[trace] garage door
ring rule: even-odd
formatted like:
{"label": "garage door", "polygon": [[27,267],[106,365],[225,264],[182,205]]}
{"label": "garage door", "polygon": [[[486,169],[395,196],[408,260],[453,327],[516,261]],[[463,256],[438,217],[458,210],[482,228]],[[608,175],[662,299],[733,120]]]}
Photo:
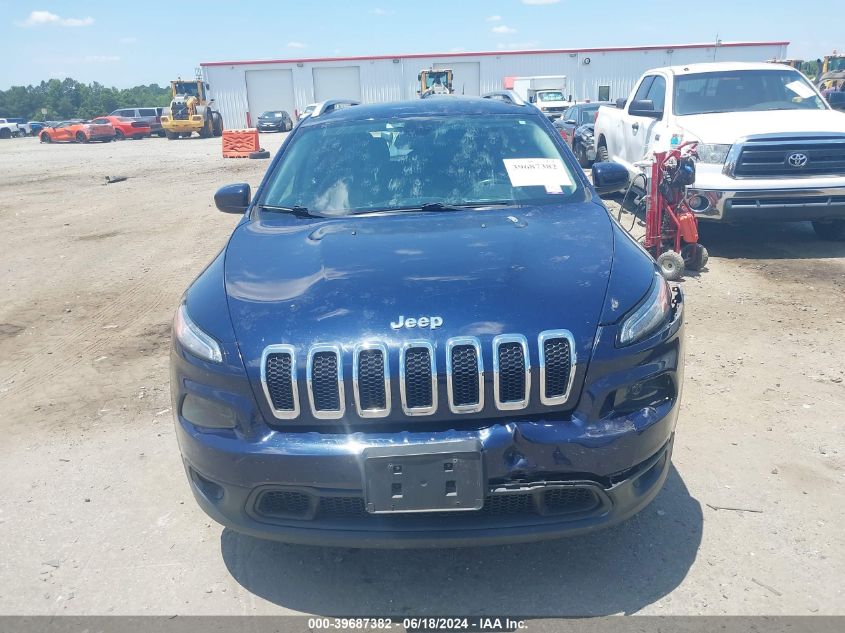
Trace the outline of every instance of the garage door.
{"label": "garage door", "polygon": [[435,69],[451,68],[453,71],[453,86],[455,93],[459,95],[476,96],[480,96],[480,64],[477,62],[459,62],[457,63],[442,63],[434,64]]}
{"label": "garage door", "polygon": [[347,98],[357,100],[361,99],[360,67],[356,66],[349,66],[345,67],[316,67],[312,68],[315,100],[320,101],[331,99]]}
{"label": "garage door", "polygon": [[292,75],[292,70],[251,70],[246,72],[247,95],[249,112],[252,125],[255,125],[258,117],[262,112],[270,110],[284,110],[293,115],[295,106]]}

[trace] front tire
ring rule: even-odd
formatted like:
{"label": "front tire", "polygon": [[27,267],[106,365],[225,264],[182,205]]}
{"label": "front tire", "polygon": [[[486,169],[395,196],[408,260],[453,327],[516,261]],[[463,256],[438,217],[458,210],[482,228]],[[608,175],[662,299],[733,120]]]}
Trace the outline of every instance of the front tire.
{"label": "front tire", "polygon": [[596,158],[596,162],[609,162],[609,153],[607,147],[605,143],[600,143],[597,147]]}
{"label": "front tire", "polygon": [[125,140],[125,135],[121,130],[117,129],[115,131],[115,140],[122,141],[120,140]]}
{"label": "front tire", "polygon": [[79,143],[88,143],[89,139],[87,138],[83,132],[77,132],[75,138],[76,142]]}
{"label": "front tire", "polygon": [[0,139],[8,139],[12,137],[12,135],[11,130],[10,130],[6,128],[2,128],[4,129],[0,129]]}
{"label": "front tire", "polygon": [[834,220],[830,221],[812,221],[813,228],[818,238],[828,241],[845,241],[845,220]]}
{"label": "front tire", "polygon": [[179,138],[179,134],[168,131],[165,131],[165,135],[168,140],[174,140],[178,138]]}
{"label": "front tire", "polygon": [[218,112],[213,112],[212,114],[213,134],[216,138],[222,136],[223,132],[223,124],[222,115]]}
{"label": "front tire", "polygon": [[678,281],[683,275],[685,266],[683,257],[678,253],[672,250],[668,250],[661,254],[656,260],[663,276],[668,281]]}
{"label": "front tire", "polygon": [[48,133],[44,132],[40,135],[40,139],[41,143],[45,143],[48,144],[52,142],[52,140]]}
{"label": "front tire", "polygon": [[575,146],[575,154],[577,159],[580,166],[585,169],[590,167],[590,162],[586,155],[586,151],[582,143],[577,143]]}

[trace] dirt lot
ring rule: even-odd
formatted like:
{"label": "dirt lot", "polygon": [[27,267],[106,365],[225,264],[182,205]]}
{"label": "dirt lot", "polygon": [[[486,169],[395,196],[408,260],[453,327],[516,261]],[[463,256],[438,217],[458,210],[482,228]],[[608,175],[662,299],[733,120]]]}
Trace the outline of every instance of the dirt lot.
{"label": "dirt lot", "polygon": [[[660,497],[639,516],[607,532],[544,544],[450,551],[354,551],[286,546],[239,536],[209,521],[193,502],[180,462],[171,419],[167,371],[170,320],[182,290],[224,244],[237,219],[214,211],[211,195],[219,185],[237,181],[259,182],[267,161],[222,160],[217,139],[127,141],[105,145],[40,145],[34,138],[0,142],[0,264],[3,301],[0,310],[0,614],[238,614],[300,612],[327,614],[511,613],[516,614],[845,614],[845,413],[845,244],[817,242],[808,226],[788,225],[748,229],[706,226],[702,237],[712,255],[709,270],[686,279],[688,355],[683,408],[678,427],[673,470]],[[275,151],[282,137],[265,135],[262,144]],[[129,176],[125,182],[105,185],[105,176]]]}

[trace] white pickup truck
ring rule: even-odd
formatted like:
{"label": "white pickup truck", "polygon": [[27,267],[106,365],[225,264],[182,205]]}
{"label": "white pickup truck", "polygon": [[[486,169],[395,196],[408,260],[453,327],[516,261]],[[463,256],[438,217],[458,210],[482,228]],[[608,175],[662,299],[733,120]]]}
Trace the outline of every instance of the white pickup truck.
{"label": "white pickup truck", "polygon": [[617,161],[627,168],[632,177],[643,172],[637,164],[658,151],[689,141],[698,141],[699,160],[694,184],[687,190],[687,200],[700,220],[731,222],[780,220],[785,221],[811,220],[819,238],[845,241],[845,114],[832,110],[817,90],[801,73],[787,66],[768,63],[709,63],[651,69],[642,76],[628,99],[600,109],[595,126],[597,161]]}
{"label": "white pickup truck", "polygon": [[21,130],[16,122],[8,120],[4,118],[0,118],[0,139],[6,139],[19,136],[21,134]]}

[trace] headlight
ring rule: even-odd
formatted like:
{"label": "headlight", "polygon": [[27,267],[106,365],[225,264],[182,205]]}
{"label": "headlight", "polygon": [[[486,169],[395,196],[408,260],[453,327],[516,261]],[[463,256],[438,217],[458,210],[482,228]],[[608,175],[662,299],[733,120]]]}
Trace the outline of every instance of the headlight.
{"label": "headlight", "polygon": [[732,145],[726,144],[711,144],[699,143],[697,147],[700,163],[717,164],[723,164]]}
{"label": "headlight", "polygon": [[214,339],[199,328],[189,317],[184,302],[178,309],[174,318],[173,331],[178,341],[190,352],[201,359],[218,363],[222,363],[222,353],[218,344]]}
{"label": "headlight", "polygon": [[658,273],[656,273],[651,289],[647,297],[637,309],[624,320],[619,337],[620,344],[627,345],[643,338],[652,332],[665,322],[668,317],[671,306],[669,286],[665,279]]}

